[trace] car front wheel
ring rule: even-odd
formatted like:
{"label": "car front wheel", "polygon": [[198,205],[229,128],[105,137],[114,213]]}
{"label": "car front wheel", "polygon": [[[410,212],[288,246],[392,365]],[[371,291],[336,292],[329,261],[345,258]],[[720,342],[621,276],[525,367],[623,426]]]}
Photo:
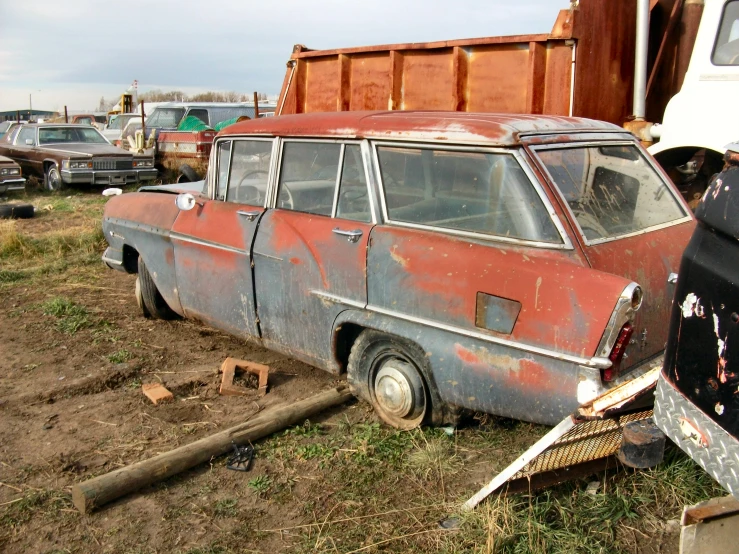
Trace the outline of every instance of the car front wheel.
{"label": "car front wheel", "polygon": [[47,167],[45,174],[45,180],[44,182],[46,190],[51,191],[57,191],[62,190],[63,186],[63,182],[57,165],[52,164]]}
{"label": "car front wheel", "polygon": [[142,258],[138,258],[138,275],[136,285],[136,294],[137,300],[144,316],[156,319],[171,320],[180,317],[168,305],[157,288]]}

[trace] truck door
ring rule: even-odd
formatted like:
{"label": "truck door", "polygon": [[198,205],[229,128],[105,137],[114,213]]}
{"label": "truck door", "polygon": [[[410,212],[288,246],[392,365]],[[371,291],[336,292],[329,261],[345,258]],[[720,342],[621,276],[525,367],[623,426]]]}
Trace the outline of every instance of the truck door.
{"label": "truck door", "polygon": [[253,249],[257,307],[263,341],[267,346],[284,352],[325,369],[335,369],[331,346],[332,327],[337,315],[348,307],[364,307],[366,303],[366,265],[368,237],[373,225],[365,170],[359,143],[341,143],[334,141],[295,141],[283,142],[275,209],[264,213]]}
{"label": "truck door", "polygon": [[177,285],[180,301],[187,316],[204,321],[210,325],[238,336],[259,336],[256,316],[252,275],[251,249],[258,224],[263,213],[274,140],[267,139],[250,139],[246,140],[226,140],[218,142],[216,161],[216,185],[208,198],[198,197],[196,206],[192,210],[180,212],[173,226],[171,236],[174,248]]}

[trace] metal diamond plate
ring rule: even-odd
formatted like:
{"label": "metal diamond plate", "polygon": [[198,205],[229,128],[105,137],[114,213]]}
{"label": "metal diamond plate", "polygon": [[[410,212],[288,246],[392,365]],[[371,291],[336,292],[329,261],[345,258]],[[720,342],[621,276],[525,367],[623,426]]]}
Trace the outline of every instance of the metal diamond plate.
{"label": "metal diamond plate", "polygon": [[[710,475],[736,498],[739,499],[739,442],[689,401],[660,376],[657,386],[654,410],[654,419],[658,427]],[[703,447],[687,438],[680,427],[682,418],[692,423],[707,441],[707,447]]]}
{"label": "metal diamond plate", "polygon": [[646,419],[652,416],[651,409],[639,412],[602,420],[578,422],[575,426],[513,476],[512,480],[567,467],[582,463],[607,457],[616,453],[620,448],[623,428],[627,423]]}

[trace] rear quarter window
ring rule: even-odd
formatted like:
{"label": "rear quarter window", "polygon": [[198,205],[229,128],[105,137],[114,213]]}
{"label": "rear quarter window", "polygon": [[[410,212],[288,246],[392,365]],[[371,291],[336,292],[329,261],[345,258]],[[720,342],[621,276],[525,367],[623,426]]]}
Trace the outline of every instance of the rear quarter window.
{"label": "rear quarter window", "polygon": [[538,149],[536,153],[570,208],[585,238],[589,241],[603,240],[630,234],[682,219],[687,214],[667,184],[634,145],[604,145],[598,146]]}

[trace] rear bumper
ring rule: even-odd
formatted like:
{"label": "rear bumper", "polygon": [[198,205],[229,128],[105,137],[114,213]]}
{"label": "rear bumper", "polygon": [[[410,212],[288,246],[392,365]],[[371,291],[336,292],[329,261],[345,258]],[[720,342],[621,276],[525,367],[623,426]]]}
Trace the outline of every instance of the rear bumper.
{"label": "rear bumper", "polygon": [[67,184],[98,184],[102,185],[134,183],[154,180],[158,173],[157,169],[151,168],[145,169],[115,170],[85,171],[79,171],[61,170],[62,181]]}
{"label": "rear bumper", "polygon": [[0,194],[7,192],[16,191],[21,191],[25,190],[25,186],[26,182],[25,178],[17,178],[15,179],[7,179],[0,182]]}
{"label": "rear bumper", "polygon": [[654,409],[654,420],[659,428],[709,474],[735,497],[739,499],[739,441],[706,415],[660,375],[657,386]]}

